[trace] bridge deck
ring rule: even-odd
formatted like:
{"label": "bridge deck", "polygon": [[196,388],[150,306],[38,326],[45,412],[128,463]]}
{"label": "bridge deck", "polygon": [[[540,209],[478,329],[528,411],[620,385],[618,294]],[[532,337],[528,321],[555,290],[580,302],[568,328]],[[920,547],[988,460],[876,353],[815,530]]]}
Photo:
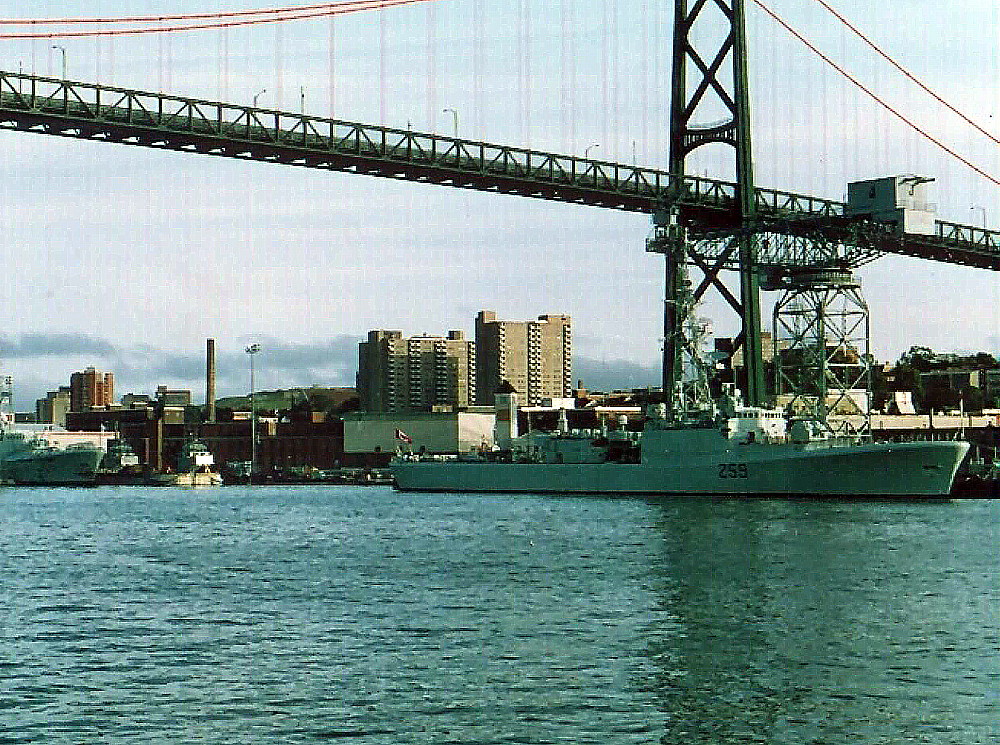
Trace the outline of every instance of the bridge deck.
{"label": "bridge deck", "polygon": [[[379,176],[651,214],[668,206],[679,208],[683,220],[695,231],[716,232],[734,228],[738,223],[734,209],[736,184],[705,178],[673,176],[662,170],[306,115],[0,71],[0,127],[9,129]],[[1000,271],[1000,232],[938,221],[935,236],[900,236],[877,224],[855,221],[845,230],[844,203],[769,189],[757,189],[758,214],[767,230],[791,230],[795,235],[819,231],[868,251],[902,254]]]}

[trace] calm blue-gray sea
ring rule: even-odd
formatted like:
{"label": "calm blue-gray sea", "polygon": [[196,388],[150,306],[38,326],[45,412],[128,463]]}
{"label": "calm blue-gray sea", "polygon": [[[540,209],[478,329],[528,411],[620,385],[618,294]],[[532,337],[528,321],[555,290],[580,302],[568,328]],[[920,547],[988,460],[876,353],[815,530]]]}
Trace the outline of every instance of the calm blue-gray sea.
{"label": "calm blue-gray sea", "polygon": [[200,490],[120,488],[0,489],[0,743],[403,743],[996,743],[1000,739],[1000,503],[993,501],[915,503],[710,500],[706,501],[399,494],[386,487],[230,487]]}

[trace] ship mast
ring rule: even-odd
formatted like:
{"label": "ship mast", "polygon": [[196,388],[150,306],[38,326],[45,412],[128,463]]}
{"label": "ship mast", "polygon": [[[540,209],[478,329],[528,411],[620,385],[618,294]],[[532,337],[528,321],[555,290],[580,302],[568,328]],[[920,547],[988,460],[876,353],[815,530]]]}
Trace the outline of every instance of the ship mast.
{"label": "ship mast", "polygon": [[664,338],[664,348],[671,350],[669,387],[664,388],[668,417],[673,420],[686,418],[711,408],[711,396],[709,388],[709,367],[704,354],[706,342],[711,335],[711,325],[709,320],[697,314],[699,304],[692,291],[688,274],[683,242],[677,242],[674,247],[673,260],[668,259],[669,274],[672,286],[668,295],[667,310],[671,318],[672,338]]}

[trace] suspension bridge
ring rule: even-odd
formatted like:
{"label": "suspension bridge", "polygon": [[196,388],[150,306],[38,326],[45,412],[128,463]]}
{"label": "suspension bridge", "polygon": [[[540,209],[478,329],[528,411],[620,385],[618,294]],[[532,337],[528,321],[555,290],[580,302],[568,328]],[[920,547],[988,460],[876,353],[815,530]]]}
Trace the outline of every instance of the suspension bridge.
{"label": "suspension bridge", "polygon": [[[669,168],[663,169],[500,144],[374,124],[360,123],[232,102],[212,101],[20,72],[0,72],[0,127],[24,132],[350,173],[653,215],[657,228],[646,249],[667,255],[667,275],[664,365],[664,389],[674,386],[680,320],[671,293],[677,291],[676,262],[689,262],[704,273],[694,299],[715,286],[743,319],[738,344],[747,346],[748,397],[753,403],[763,398],[758,291],[761,278],[804,269],[849,271],[888,253],[996,271],[1000,269],[1000,231],[936,219],[931,232],[906,234],[894,225],[852,213],[844,202],[756,186],[752,175],[744,0],[675,0]],[[223,14],[206,14],[129,20],[160,23],[145,31],[162,33],[216,26],[271,22],[355,9],[378,10],[405,3],[371,1]],[[699,147],[719,144],[733,146],[736,180],[725,180],[688,174],[684,159]],[[707,128],[693,122],[705,96],[714,96],[726,115],[725,121]],[[723,31],[701,51],[692,30],[710,21]],[[719,274],[725,270],[740,272],[740,293],[727,288]],[[7,35],[7,39],[27,37],[35,30]],[[86,30],[67,32],[66,36],[102,33]],[[689,87],[689,71],[695,70],[695,85]],[[674,252],[678,244],[685,246],[682,258]],[[139,33],[134,28],[104,33]],[[705,22],[711,8],[717,14]]]}

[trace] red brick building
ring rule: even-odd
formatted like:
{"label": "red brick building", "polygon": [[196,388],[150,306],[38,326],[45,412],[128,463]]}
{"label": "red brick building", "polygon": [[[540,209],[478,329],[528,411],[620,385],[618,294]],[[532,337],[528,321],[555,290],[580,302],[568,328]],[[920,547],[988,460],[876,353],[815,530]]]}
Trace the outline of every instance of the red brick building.
{"label": "red brick building", "polygon": [[[228,462],[250,461],[251,426],[249,420],[208,423],[202,423],[199,407],[194,406],[181,409],[165,409],[152,406],[130,409],[96,410],[67,414],[67,429],[78,431],[114,430],[132,447],[143,463],[158,471],[175,469],[180,451],[187,439],[197,439],[205,444],[214,455],[217,466],[221,468]],[[342,420],[277,422],[265,420],[258,421],[257,469],[262,473],[291,466],[311,466],[323,469],[344,465],[344,441]]]}
{"label": "red brick building", "polygon": [[80,372],[75,372],[71,375],[70,386],[70,412],[81,412],[88,411],[94,408],[102,408],[110,406],[114,403],[114,378],[113,373],[101,373],[91,366]]}

